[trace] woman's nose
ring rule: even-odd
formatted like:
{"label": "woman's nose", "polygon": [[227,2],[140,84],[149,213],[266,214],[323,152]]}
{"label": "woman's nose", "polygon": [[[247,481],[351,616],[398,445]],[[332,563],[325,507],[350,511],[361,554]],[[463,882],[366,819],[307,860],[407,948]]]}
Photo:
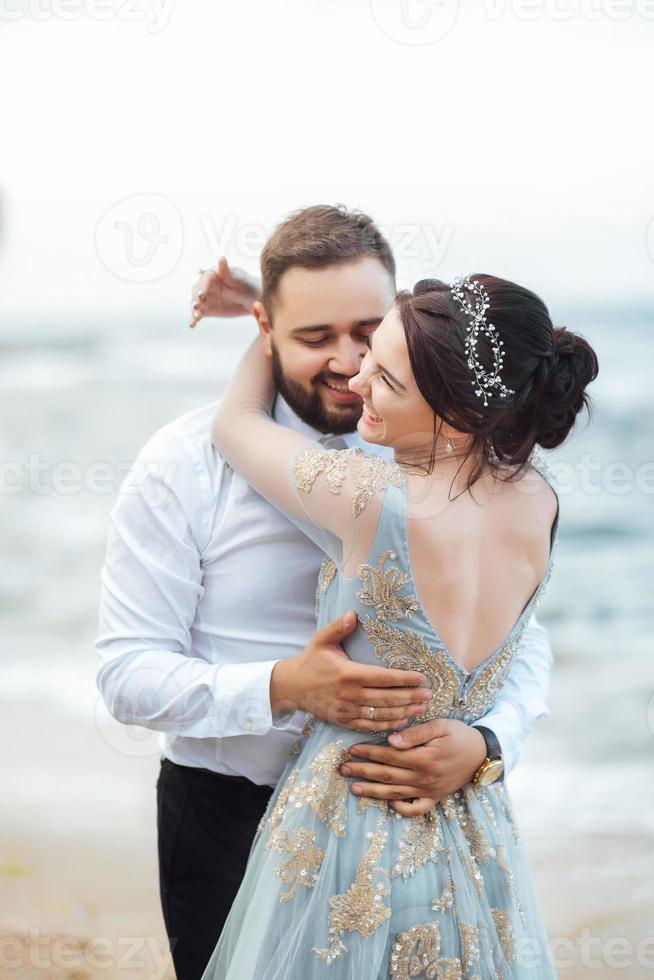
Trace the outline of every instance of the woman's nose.
{"label": "woman's nose", "polygon": [[358,394],[361,394],[361,372],[359,372],[349,379],[348,384],[351,391]]}

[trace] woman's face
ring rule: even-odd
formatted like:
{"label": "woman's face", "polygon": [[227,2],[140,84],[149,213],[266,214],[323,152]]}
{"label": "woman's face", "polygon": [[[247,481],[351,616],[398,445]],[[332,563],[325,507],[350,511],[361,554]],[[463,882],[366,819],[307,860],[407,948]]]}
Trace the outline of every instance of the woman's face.
{"label": "woman's face", "polygon": [[363,402],[363,411],[357,427],[362,438],[370,443],[392,446],[403,451],[431,449],[434,432],[434,412],[417,387],[412,371],[403,326],[397,310],[394,305],[368,340],[368,349],[359,372],[348,381],[350,389],[360,395]]}

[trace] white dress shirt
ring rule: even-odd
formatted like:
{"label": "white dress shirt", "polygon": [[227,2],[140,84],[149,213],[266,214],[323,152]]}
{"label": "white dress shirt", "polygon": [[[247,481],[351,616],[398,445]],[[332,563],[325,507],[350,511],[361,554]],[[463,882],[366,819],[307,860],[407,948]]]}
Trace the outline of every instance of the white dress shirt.
{"label": "white dress shirt", "polygon": [[[314,605],[317,577],[323,554],[297,527],[258,494],[221,459],[211,441],[211,422],[218,403],[212,403],[161,428],[143,448],[121,487],[111,514],[107,552],[102,574],[99,634],[95,648],[102,662],[95,680],[109,711],[118,721],[160,731],[160,752],[174,762],[231,775],[243,775],[256,784],[276,785],[305,717],[300,711],[283,721],[272,716],[269,695],[270,675],[276,662],[295,656],[315,633]],[[546,632],[532,619],[516,652],[510,674],[493,707],[479,722],[494,731],[501,745],[507,773],[521,759],[523,740],[536,719],[549,713],[546,702],[552,656]],[[303,423],[281,397],[276,400],[274,419],[332,447],[363,444],[357,434],[326,438]]]}

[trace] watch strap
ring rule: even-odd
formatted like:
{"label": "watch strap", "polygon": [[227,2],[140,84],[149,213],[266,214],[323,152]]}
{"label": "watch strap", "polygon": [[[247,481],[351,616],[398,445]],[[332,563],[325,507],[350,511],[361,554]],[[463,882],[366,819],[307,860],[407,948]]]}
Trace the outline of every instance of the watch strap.
{"label": "watch strap", "polygon": [[502,759],[502,754],[500,744],[498,739],[494,732],[488,728],[480,725],[473,725],[479,731],[480,731],[486,743],[487,754],[487,758],[494,760]]}

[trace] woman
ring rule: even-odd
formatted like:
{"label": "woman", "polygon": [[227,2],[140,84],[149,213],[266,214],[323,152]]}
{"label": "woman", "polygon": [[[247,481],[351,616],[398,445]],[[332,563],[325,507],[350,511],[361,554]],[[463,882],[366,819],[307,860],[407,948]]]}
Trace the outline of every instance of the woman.
{"label": "woman", "polygon": [[[363,713],[359,730],[381,741],[404,724],[441,716],[475,721],[489,709],[506,676],[517,643],[549,576],[558,522],[558,497],[531,460],[536,445],[551,449],[563,442],[588,399],[584,390],[597,374],[596,356],[584,339],[553,325],[541,300],[523,287],[487,275],[446,284],[428,279],[400,295],[370,341],[370,349],[350,386],[364,400],[359,432],[367,442],[394,449],[393,461],[355,449],[329,450],[272,421],[269,414],[274,395],[269,355],[258,340],[244,356],[214,420],[214,441],[229,463],[318,542],[326,554],[317,589],[319,625],[353,608],[361,621],[345,647],[351,659],[422,672],[432,699],[412,712],[371,704]],[[427,799],[391,803],[352,795],[347,778],[348,747],[363,739],[335,722],[312,720],[273,795],[252,848],[244,881],[202,980],[302,980],[334,978],[552,978],[555,974],[532,880],[504,784],[476,782],[439,802]]]}

